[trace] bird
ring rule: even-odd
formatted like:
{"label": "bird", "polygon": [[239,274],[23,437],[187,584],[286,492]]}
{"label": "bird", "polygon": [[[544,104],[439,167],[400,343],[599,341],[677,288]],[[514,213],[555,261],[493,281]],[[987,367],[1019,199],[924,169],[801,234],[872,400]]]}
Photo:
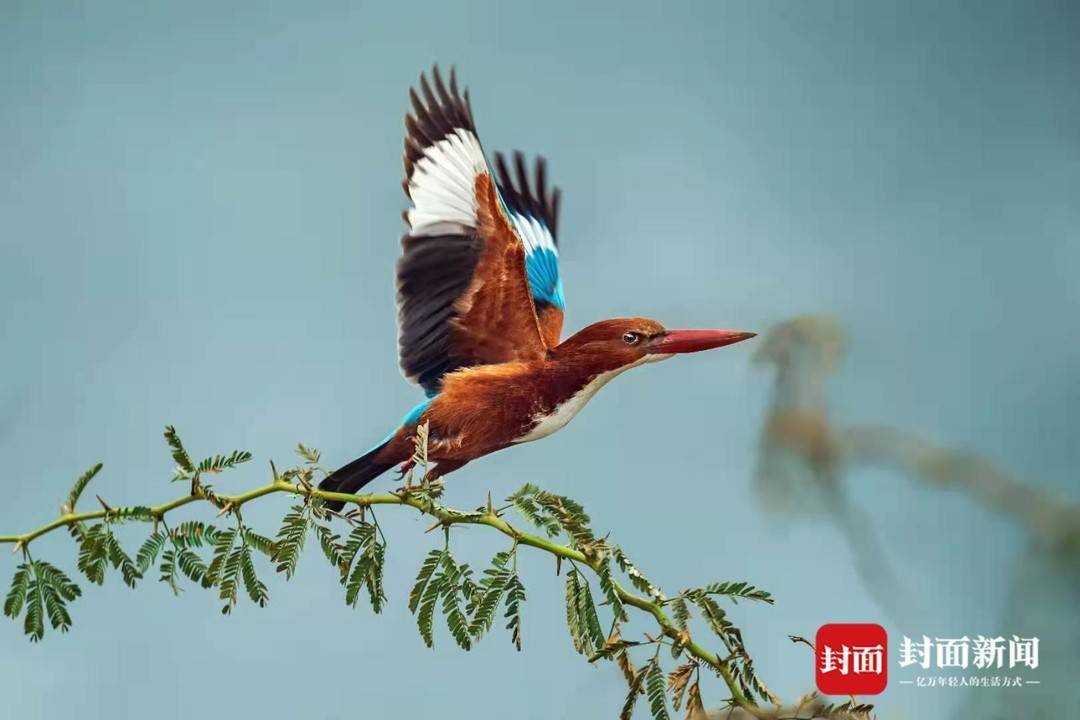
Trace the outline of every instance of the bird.
{"label": "bird", "polygon": [[[559,188],[548,188],[546,159],[539,157],[530,165],[521,151],[509,158],[497,152],[489,165],[476,129],[468,90],[459,91],[455,68],[445,83],[437,65],[408,91],[412,110],[405,116],[404,190],[412,205],[402,214],[407,227],[396,269],[399,361],[403,376],[422,387],[426,398],[409,411],[393,431],[361,456],[327,475],[318,486],[323,491],[352,494],[395,466],[404,474],[411,467],[417,426],[427,425],[427,482],[440,478],[487,454],[548,436],[564,427],[606,383],[626,370],[679,355],[727,346],[756,336],[745,331],[668,329],[655,320],[642,317],[613,318],[596,322],[562,340],[565,300],[559,269],[558,222],[561,194]],[[330,510],[341,510],[343,502],[326,502]]]}

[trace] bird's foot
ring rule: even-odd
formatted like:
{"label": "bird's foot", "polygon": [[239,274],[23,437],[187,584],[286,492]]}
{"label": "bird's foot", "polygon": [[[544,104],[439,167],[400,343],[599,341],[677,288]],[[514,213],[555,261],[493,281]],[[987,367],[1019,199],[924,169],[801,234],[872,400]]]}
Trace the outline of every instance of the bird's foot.
{"label": "bird's foot", "polygon": [[408,461],[401,463],[398,469],[398,479],[404,478],[415,466],[415,459],[410,458]]}
{"label": "bird's foot", "polygon": [[444,482],[443,478],[445,473],[441,472],[436,468],[426,472],[422,481],[422,486],[425,492],[432,498],[437,498],[442,495],[444,487]]}
{"label": "bird's foot", "polygon": [[433,488],[438,488],[442,486],[441,475],[434,469],[430,469],[425,472],[420,483],[416,484],[410,482],[406,482],[396,490],[397,493],[406,495],[421,492],[431,492]]}

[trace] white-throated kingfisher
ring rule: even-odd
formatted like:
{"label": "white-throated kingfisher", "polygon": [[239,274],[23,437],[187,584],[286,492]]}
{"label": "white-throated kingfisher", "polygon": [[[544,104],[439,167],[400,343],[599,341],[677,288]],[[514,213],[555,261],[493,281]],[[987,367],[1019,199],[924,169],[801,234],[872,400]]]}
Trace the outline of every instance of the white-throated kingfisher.
{"label": "white-throated kingfisher", "polygon": [[428,422],[429,479],[448,474],[476,458],[510,446],[546,437],[565,426],[606,382],[630,368],[682,354],[722,347],[753,337],[754,333],[729,330],[670,330],[649,318],[616,318],[594,323],[561,342],[565,298],[558,268],[557,227],[560,193],[547,187],[545,159],[538,157],[531,180],[522,153],[514,153],[512,173],[501,153],[495,155],[493,175],[477,135],[467,90],[460,95],[453,69],[446,87],[436,66],[430,83],[422,74],[418,92],[409,89],[413,112],[406,116],[404,189],[413,206],[403,214],[409,230],[402,239],[403,253],[397,265],[400,365],[405,376],[423,387],[428,398],[411,410],[392,433],[361,457],[331,473],[320,485],[320,489],[352,494],[388,469],[411,460],[416,426]]}

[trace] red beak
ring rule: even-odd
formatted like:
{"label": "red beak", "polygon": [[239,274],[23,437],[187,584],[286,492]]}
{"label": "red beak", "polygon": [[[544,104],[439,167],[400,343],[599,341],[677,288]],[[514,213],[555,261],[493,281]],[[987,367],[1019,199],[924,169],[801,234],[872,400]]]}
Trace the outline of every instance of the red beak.
{"label": "red beak", "polygon": [[677,354],[698,352],[725,346],[740,342],[755,337],[756,333],[731,330],[668,330],[663,334],[653,339],[649,346],[647,352],[655,354]]}

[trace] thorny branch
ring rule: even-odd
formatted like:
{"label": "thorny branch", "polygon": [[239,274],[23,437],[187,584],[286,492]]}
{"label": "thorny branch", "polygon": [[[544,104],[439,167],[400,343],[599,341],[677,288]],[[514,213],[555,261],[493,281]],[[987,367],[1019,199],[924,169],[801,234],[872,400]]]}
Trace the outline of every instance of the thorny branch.
{"label": "thorny branch", "polygon": [[[728,705],[761,720],[780,717],[779,702],[756,676],[739,632],[716,603],[715,597],[773,602],[769,594],[745,583],[715,583],[668,598],[630,562],[620,548],[593,534],[583,509],[572,500],[527,485],[509,498],[510,505],[470,511],[455,510],[438,502],[439,487],[411,484],[411,472],[401,490],[378,494],[351,494],[319,490],[313,481],[319,453],[301,445],[298,449],[308,466],[279,474],[271,462],[272,481],[240,494],[218,494],[202,478],[246,461],[251,455],[237,451],[229,456],[218,455],[194,464],[171,426],[165,433],[177,464],[174,480],[190,481],[190,493],[156,506],[111,507],[98,497],[101,509],[76,513],[77,498],[101,466],[96,466],[78,480],[59,517],[23,534],[0,535],[0,544],[11,544],[24,555],[3,611],[17,618],[25,603],[27,633],[36,641],[44,635],[44,614],[56,629],[66,630],[70,625],[65,603],[80,595],[78,587],[53,565],[29,557],[29,546],[36,538],[66,527],[80,544],[79,570],[99,584],[109,563],[124,572],[124,581],[132,587],[163,550],[162,578],[176,589],[177,567],[204,587],[218,587],[229,611],[242,584],[257,604],[266,604],[266,587],[255,577],[249,549],[263,550],[289,578],[309,528],[316,531],[327,557],[340,567],[351,605],[366,586],[376,613],[381,609],[381,554],[386,546],[379,527],[364,520],[374,506],[408,506],[435,520],[432,529],[466,525],[487,526],[513,540],[512,551],[497,555],[494,566],[479,583],[473,582],[467,565],[455,565],[447,549],[431,552],[409,601],[430,646],[430,615],[423,607],[451,594],[454,602],[443,602],[449,628],[463,649],[488,626],[500,597],[507,596],[507,616],[520,650],[519,628],[512,616],[525,592],[516,579],[516,549],[523,546],[545,552],[567,567],[568,623],[577,648],[591,660],[614,660],[627,676],[630,692],[622,717],[628,718],[639,695],[646,695],[654,718],[668,718],[666,693],[673,692],[676,710],[689,686],[686,707],[692,720],[706,717],[697,680],[688,686],[690,676],[707,668],[722,680],[730,694]],[[303,503],[288,514],[276,543],[248,529],[239,515],[245,504],[272,494],[298,495]],[[205,502],[236,519],[236,528],[225,530],[198,523],[201,541],[165,524],[166,515],[188,504]],[[154,531],[133,562],[112,537],[111,524],[125,520],[152,522]],[[660,634],[637,643],[622,640],[619,625],[628,620],[627,606],[654,620]],[[690,604],[696,606],[728,651],[722,658],[695,639],[688,625]],[[814,698],[802,702],[811,715],[782,715],[788,717],[869,717],[869,706],[826,706]],[[581,569],[587,569],[614,615],[611,633],[601,633],[589,585]],[[550,537],[520,531],[502,516],[512,506]],[[356,529],[345,543],[315,519],[341,518]],[[666,677],[660,668],[659,649],[664,645],[685,662]],[[656,645],[656,652],[648,664],[636,670],[629,656],[632,647]],[[214,559],[207,566],[190,550],[204,542],[213,547]],[[639,592],[632,592],[612,576],[614,562]],[[420,432],[415,466],[422,471],[428,463]],[[351,510],[340,514],[327,511],[324,502],[341,501]],[[468,604],[465,614],[456,607],[458,592]],[[570,538],[566,545],[548,538],[562,533]],[[757,703],[754,693],[774,704],[772,708]],[[359,557],[350,578],[346,578],[354,557]],[[520,592],[511,591],[511,572]],[[511,555],[515,558],[512,571],[505,567]]]}

